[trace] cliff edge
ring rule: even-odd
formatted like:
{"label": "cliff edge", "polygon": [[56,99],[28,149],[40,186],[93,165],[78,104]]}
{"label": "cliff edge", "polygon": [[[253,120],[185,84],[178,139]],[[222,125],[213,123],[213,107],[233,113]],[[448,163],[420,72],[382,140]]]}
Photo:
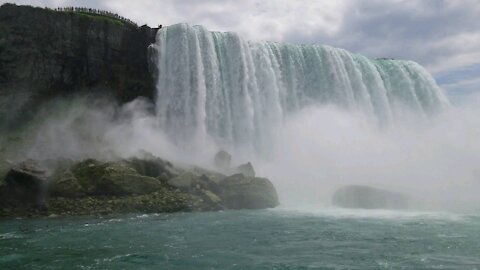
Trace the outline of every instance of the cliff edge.
{"label": "cliff edge", "polygon": [[5,4],[0,7],[0,128],[5,129],[13,128],[29,119],[44,102],[58,97],[82,94],[97,94],[111,96],[121,103],[129,101],[141,96],[153,99],[155,91],[154,78],[150,72],[148,46],[155,41],[156,30],[146,26],[139,27],[113,18],[78,12],[69,12],[9,4]]}

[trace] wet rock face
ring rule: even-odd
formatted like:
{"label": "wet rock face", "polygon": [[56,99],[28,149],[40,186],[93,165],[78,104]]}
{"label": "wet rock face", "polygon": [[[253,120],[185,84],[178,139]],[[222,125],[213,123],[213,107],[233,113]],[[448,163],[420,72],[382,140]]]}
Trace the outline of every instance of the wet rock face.
{"label": "wet rock face", "polygon": [[[87,195],[96,195],[119,196],[138,194],[147,194],[162,189],[162,184],[158,179],[140,174],[126,162],[109,162],[105,163],[90,159],[74,165],[71,169],[71,174],[63,173],[64,178],[55,183],[62,183],[71,182],[68,186],[72,188],[69,193],[77,192],[78,185],[81,188],[80,193]],[[57,193],[62,194],[58,189]]]}
{"label": "wet rock face", "polygon": [[45,171],[40,168],[38,164],[31,160],[26,161],[18,164],[11,169],[7,174],[5,178],[5,183],[3,188],[4,198],[3,197],[4,204],[16,207],[41,207],[45,206],[48,184]]}
{"label": "wet rock face", "polygon": [[[229,176],[197,167],[177,167],[167,161],[154,157],[143,157],[108,162],[91,159],[75,162],[63,162],[53,174],[48,176],[32,161],[27,161],[16,166],[8,172],[4,186],[0,184],[0,216],[53,214],[61,215],[100,214],[134,212],[210,211],[228,209],[262,209],[278,206],[278,198],[275,188],[268,179],[251,177],[240,174]],[[30,206],[42,206],[42,213],[32,212]],[[3,194],[10,194],[6,198]]]}
{"label": "wet rock face", "polygon": [[121,102],[126,102],[141,96],[153,99],[155,92],[154,78],[149,71],[149,45],[154,42],[155,34],[150,27],[137,27],[100,16],[93,16],[71,12],[61,12],[11,4],[5,4],[0,7],[0,128],[14,128],[30,118],[43,103],[54,98],[82,94],[97,94],[111,96]]}
{"label": "wet rock face", "polygon": [[409,207],[410,200],[408,196],[402,193],[366,186],[352,185],[350,186],[346,186],[341,188],[334,193],[332,200],[333,204],[341,207],[348,208],[377,209],[405,209]]}
{"label": "wet rock face", "polygon": [[243,164],[239,166],[235,169],[235,172],[238,173],[245,175],[243,176],[251,177],[255,177],[256,174],[252,164],[249,162],[245,163],[247,164]]}
{"label": "wet rock face", "polygon": [[236,174],[226,178],[220,182],[220,186],[223,192],[221,197],[223,200],[226,207],[230,209],[257,209],[272,208],[278,206],[279,202],[277,192],[273,185],[268,179],[264,178],[247,177],[241,174]]}

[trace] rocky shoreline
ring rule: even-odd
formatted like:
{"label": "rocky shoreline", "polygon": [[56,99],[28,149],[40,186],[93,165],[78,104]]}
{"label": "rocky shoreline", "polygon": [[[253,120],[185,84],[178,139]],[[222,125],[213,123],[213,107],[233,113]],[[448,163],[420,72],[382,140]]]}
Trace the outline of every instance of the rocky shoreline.
{"label": "rocky shoreline", "polygon": [[[215,211],[229,209],[258,209],[271,208],[278,205],[278,197],[274,186],[268,179],[237,173],[229,175],[193,166],[179,166],[152,155],[145,155],[141,157],[104,161],[89,159],[80,161],[62,160],[43,162],[27,160],[11,166],[0,185],[0,217],[72,216],[81,215],[103,215],[123,213],[146,213],[204,211]],[[54,170],[45,169],[53,164]]]}

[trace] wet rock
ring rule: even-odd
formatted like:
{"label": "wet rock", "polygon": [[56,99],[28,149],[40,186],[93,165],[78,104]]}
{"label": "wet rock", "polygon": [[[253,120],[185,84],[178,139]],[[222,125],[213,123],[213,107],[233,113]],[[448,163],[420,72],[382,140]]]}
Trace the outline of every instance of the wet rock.
{"label": "wet rock", "polygon": [[349,185],[341,188],[334,193],[332,200],[333,204],[341,207],[348,208],[377,209],[404,209],[409,207],[409,197],[406,195],[401,193],[368,186],[356,185]]}
{"label": "wet rock", "polygon": [[5,185],[3,190],[5,197],[5,204],[14,207],[27,207],[32,206],[37,207],[41,207],[45,206],[45,202],[48,184],[45,171],[39,167],[39,166],[34,160],[27,160],[18,164],[11,169],[10,170],[5,177]]}
{"label": "wet rock", "polygon": [[195,185],[197,183],[198,175],[195,174],[190,172],[186,172],[169,180],[168,181],[167,183],[172,186],[180,189],[186,191],[190,191]]}
{"label": "wet rock", "polygon": [[70,170],[66,170],[58,173],[53,178],[51,186],[51,196],[76,197],[80,197],[86,194],[85,190],[83,189],[78,180],[75,176]]}
{"label": "wet rock", "polygon": [[[69,215],[101,215],[115,213],[142,212],[208,211],[227,209],[260,209],[278,205],[278,198],[274,187],[267,179],[251,177],[239,174],[228,177],[220,173],[193,166],[177,167],[167,161],[152,156],[143,158],[137,158],[107,162],[93,159],[89,159],[78,162],[70,161],[62,163],[50,178],[48,208],[34,208],[30,207],[18,208],[13,204],[3,204],[0,199],[0,216],[28,216]],[[8,174],[9,181],[2,187],[0,184],[0,194],[15,194],[14,198],[18,201],[30,205],[45,205],[45,189],[47,181],[44,170],[37,169],[38,165],[27,163],[13,169]]]}
{"label": "wet rock", "polygon": [[161,182],[156,178],[141,175],[126,162],[107,162],[105,163],[90,159],[80,163],[72,167],[72,171],[73,175],[78,181],[85,193],[91,195],[119,195],[142,194],[147,194],[163,188]]}
{"label": "wet rock", "polygon": [[244,176],[251,177],[255,177],[255,173],[256,174],[252,164],[249,162],[245,164],[243,164],[241,165],[236,168],[235,171],[237,173],[243,174]]}
{"label": "wet rock", "polygon": [[213,203],[218,204],[222,202],[221,198],[219,196],[208,190],[205,190],[203,191],[206,197]]}
{"label": "wet rock", "polygon": [[150,177],[159,177],[161,176],[165,178],[171,178],[177,176],[179,173],[171,163],[163,160],[152,155],[146,158],[132,158],[127,161],[139,174]]}
{"label": "wet rock", "polygon": [[221,197],[226,208],[233,209],[259,209],[270,208],[278,206],[278,196],[275,188],[269,180],[265,178],[247,177],[241,174],[235,174],[224,179],[219,185],[222,190]]}
{"label": "wet rock", "polygon": [[217,183],[205,175],[199,175],[195,173],[189,171],[169,180],[168,184],[181,190],[185,192],[191,193],[197,195],[202,193],[201,190],[207,190],[217,194],[221,192],[221,189]]}
{"label": "wet rock", "polygon": [[216,172],[202,168],[198,167],[193,167],[193,168],[188,170],[199,176],[205,175],[208,179],[218,184],[218,183],[226,177],[226,175],[221,173]]}

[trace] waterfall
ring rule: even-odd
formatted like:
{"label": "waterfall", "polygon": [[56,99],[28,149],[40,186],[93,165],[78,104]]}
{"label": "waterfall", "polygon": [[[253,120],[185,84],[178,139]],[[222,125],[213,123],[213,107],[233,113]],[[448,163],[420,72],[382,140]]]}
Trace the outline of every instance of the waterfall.
{"label": "waterfall", "polygon": [[268,42],[249,42],[234,33],[211,32],[201,26],[191,26],[187,24],[178,24],[162,28],[157,34],[155,47],[157,58],[158,78],[156,108],[161,127],[171,137],[180,142],[210,138],[222,146],[250,147],[257,150],[266,146],[273,135],[271,130],[291,114],[308,106],[330,104],[349,110],[362,112],[365,116],[381,125],[392,123],[405,109],[421,117],[427,117],[444,109],[448,104],[446,97],[428,72],[415,62],[389,59],[372,59],[340,49],[316,45],[296,45]]}

